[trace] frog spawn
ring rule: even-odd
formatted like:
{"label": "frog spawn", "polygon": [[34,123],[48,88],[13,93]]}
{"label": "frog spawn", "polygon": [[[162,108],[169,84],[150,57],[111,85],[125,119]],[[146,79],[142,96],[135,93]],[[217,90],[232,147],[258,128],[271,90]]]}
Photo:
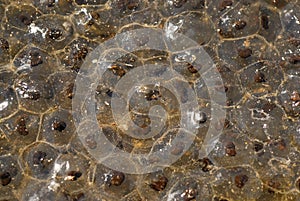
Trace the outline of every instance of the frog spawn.
{"label": "frog spawn", "polygon": [[10,156],[1,156],[0,161],[1,169],[0,176],[0,180],[1,190],[0,188],[1,195],[3,195],[9,197],[14,197],[14,196],[10,191],[15,188],[19,188],[22,180],[23,178],[22,171],[17,158]]}
{"label": "frog spawn", "polygon": [[[152,6],[148,2],[126,1],[64,1],[33,1],[32,5],[21,6],[12,1],[1,1],[0,14],[5,30],[1,35],[0,45],[1,59],[1,71],[2,103],[7,106],[1,112],[0,135],[0,155],[22,155],[20,162],[13,160],[13,164],[18,164],[0,175],[4,191],[4,199],[12,200],[44,197],[55,200],[94,200],[107,199],[140,200],[144,198],[175,198],[179,200],[206,199],[212,200],[249,199],[265,200],[270,199],[286,199],[295,200],[298,194],[297,176],[297,164],[293,171],[287,170],[288,157],[292,160],[296,160],[294,147],[299,150],[296,128],[289,132],[285,127],[294,128],[297,123],[298,94],[296,85],[298,73],[298,6],[296,2],[272,1],[256,2],[227,0],[199,1],[171,0],[163,2],[157,1]],[[199,129],[199,135],[189,152],[174,165],[173,175],[167,172],[159,173],[152,178],[136,177],[97,166],[79,141],[74,136],[70,114],[74,78],[86,56],[90,52],[101,42],[106,40],[119,32],[144,25],[163,28],[167,30],[185,34],[207,47],[211,45],[216,52],[212,55],[224,80],[228,101],[228,126],[216,147],[216,151],[206,158],[199,159],[197,155],[197,147],[201,146],[202,133],[206,132],[210,119],[209,106],[204,99],[209,99],[207,91],[203,90],[203,82],[199,81],[197,67],[190,64],[174,66],[175,70],[187,76],[188,81],[199,91],[198,96],[202,111]],[[98,118],[99,123],[105,125],[105,135],[119,148],[128,152],[138,153],[146,150],[138,149],[140,144],[129,138],[120,138],[121,130],[110,124],[114,122],[108,105],[114,92],[114,84],[133,68],[145,63],[162,63],[168,53],[150,52],[135,52],[136,59],[118,62],[110,69],[104,84],[97,93],[99,107]],[[130,101],[133,109],[132,116],[137,124],[147,125],[148,118],[135,111],[144,107],[135,107],[139,99],[135,97]],[[142,96],[150,103],[158,102],[166,95],[149,88]],[[97,149],[96,136],[87,136],[85,141],[91,149]],[[19,179],[23,177],[16,174],[15,168],[24,172],[24,178],[20,188]],[[179,145],[171,152],[175,154],[181,153],[183,148]],[[237,194],[224,193],[224,189],[236,189]],[[73,157],[77,158],[68,170],[66,161],[72,161]],[[16,193],[4,189],[16,187],[21,191]],[[216,179],[211,186],[209,174],[213,174]],[[246,192],[253,186],[260,186],[251,193]],[[154,144],[158,150],[166,142]],[[205,177],[204,181],[194,177],[198,174]],[[177,171],[179,167],[184,167],[184,175]],[[6,156],[2,159],[8,163],[12,159]],[[199,26],[206,30],[206,34],[198,30]],[[48,178],[50,182],[38,181],[42,178]],[[175,117],[170,124],[176,127]],[[250,169],[244,164],[254,164]],[[194,22],[195,16],[201,20]],[[236,168],[228,167],[234,163]],[[199,23],[195,26],[188,23]],[[3,66],[11,63],[11,67]],[[56,181],[62,182],[60,187]],[[26,187],[27,183],[33,184]],[[32,42],[30,46],[25,45]]]}

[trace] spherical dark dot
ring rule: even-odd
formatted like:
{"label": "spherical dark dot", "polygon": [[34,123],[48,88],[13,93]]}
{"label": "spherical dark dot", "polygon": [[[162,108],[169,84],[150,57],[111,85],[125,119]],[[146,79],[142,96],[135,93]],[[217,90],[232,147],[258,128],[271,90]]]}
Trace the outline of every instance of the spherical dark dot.
{"label": "spherical dark dot", "polygon": [[55,5],[55,0],[48,0],[47,2],[47,6],[50,7],[56,6]]}
{"label": "spherical dark dot", "polygon": [[117,141],[116,148],[122,149],[120,150],[124,149],[124,146],[122,141],[120,140],[118,143]]}
{"label": "spherical dark dot", "polygon": [[228,119],[226,119],[224,120],[224,124],[223,128],[226,128],[224,129],[229,128],[230,128],[232,124]]}
{"label": "spherical dark dot", "polygon": [[300,95],[297,91],[293,91],[291,96],[290,99],[291,100],[295,102],[296,102],[300,101]]}
{"label": "spherical dark dot", "polygon": [[7,40],[3,38],[0,38],[0,48],[3,50],[8,50],[9,48],[9,44]]}
{"label": "spherical dark dot", "polygon": [[113,185],[118,186],[122,184],[125,179],[125,175],[124,173],[115,171],[111,176],[110,181],[110,185]]}
{"label": "spherical dark dot", "polygon": [[236,155],[236,151],[235,146],[233,142],[230,142],[226,144],[225,149],[225,153],[229,156],[235,156]]}
{"label": "spherical dark dot", "polygon": [[33,67],[43,63],[43,59],[41,55],[40,55],[38,51],[32,51],[31,53],[30,51],[31,65]]}
{"label": "spherical dark dot", "polygon": [[263,111],[267,113],[271,112],[276,106],[276,104],[268,102],[269,103],[264,104],[262,108]]}
{"label": "spherical dark dot", "polygon": [[130,10],[134,10],[138,8],[139,4],[136,0],[136,2],[132,1],[131,2],[129,1],[126,6],[126,8]]}
{"label": "spherical dark dot", "polygon": [[61,30],[57,29],[52,29],[48,31],[47,34],[50,39],[56,40],[60,38],[62,36],[63,32]]}
{"label": "spherical dark dot", "polygon": [[37,100],[41,97],[40,92],[35,90],[31,90],[33,91],[28,91],[27,93],[28,97],[27,95],[26,99]]}
{"label": "spherical dark dot", "polygon": [[165,176],[161,175],[160,175],[158,176],[156,177],[158,178],[153,179],[149,185],[151,188],[157,191],[161,191],[164,190],[167,184],[168,180]]}
{"label": "spherical dark dot", "polygon": [[226,105],[228,106],[232,106],[233,105],[233,101],[232,100],[228,98],[226,101]]}
{"label": "spherical dark dot", "polygon": [[224,85],[225,86],[221,86],[222,91],[224,89],[225,92],[228,92],[229,89],[228,86]]}
{"label": "spherical dark dot", "polygon": [[232,6],[233,2],[232,0],[222,0],[219,5],[219,11],[222,11],[226,9],[227,7]]}
{"label": "spherical dark dot", "polygon": [[207,117],[206,113],[205,113],[201,111],[200,110],[199,117],[199,123],[205,123],[207,121]]}
{"label": "spherical dark dot", "polygon": [[269,19],[267,15],[262,15],[261,18],[261,24],[264,29],[269,29]]}
{"label": "spherical dark dot", "polygon": [[274,142],[270,143],[275,146],[281,151],[282,151],[287,148],[285,147],[287,146],[285,140],[283,139],[277,139],[279,140],[275,140]]}
{"label": "spherical dark dot", "polygon": [[235,176],[235,185],[239,188],[243,188],[246,183],[248,180],[249,179],[247,175],[242,174],[240,175]]}
{"label": "spherical dark dot", "polygon": [[1,174],[0,177],[2,186],[6,186],[10,183],[12,179],[10,173],[9,172],[5,172]]}
{"label": "spherical dark dot", "polygon": [[20,15],[19,18],[21,22],[25,25],[30,25],[32,22],[32,18],[25,15]]}
{"label": "spherical dark dot", "polygon": [[124,76],[126,73],[126,71],[119,65],[113,65],[108,69],[112,70],[112,72],[116,75],[120,77]]}
{"label": "spherical dark dot", "polygon": [[194,74],[198,72],[198,71],[192,64],[188,63],[188,68],[187,68],[190,73]]}
{"label": "spherical dark dot", "polygon": [[257,152],[263,149],[264,146],[263,143],[256,141],[254,143],[254,150]]}
{"label": "spherical dark dot", "polygon": [[214,166],[210,159],[206,158],[202,158],[204,159],[200,159],[198,162],[199,165],[202,170],[202,171],[207,172],[213,169],[213,165]]}
{"label": "spherical dark dot", "polygon": [[244,27],[248,24],[243,20],[241,20],[237,21],[234,25],[234,26],[236,30],[240,30],[244,28],[246,28]]}
{"label": "spherical dark dot", "polygon": [[265,75],[264,74],[260,72],[256,72],[254,77],[254,81],[257,83],[261,83],[267,81],[265,79]]}
{"label": "spherical dark dot", "polygon": [[233,38],[234,36],[233,32],[230,30],[219,29],[218,33],[223,37],[226,38]]}
{"label": "spherical dark dot", "polygon": [[73,175],[77,178],[81,177],[82,173],[78,172],[77,172]]}
{"label": "spherical dark dot", "polygon": [[109,97],[112,97],[113,93],[113,91],[109,89],[105,92]]}
{"label": "spherical dark dot", "polygon": [[66,126],[66,123],[62,121],[55,120],[52,124],[52,129],[54,130],[58,130],[56,131],[63,132],[61,131],[65,130]]}
{"label": "spherical dark dot", "polygon": [[251,56],[252,54],[252,50],[249,48],[242,48],[238,50],[238,55],[242,58],[247,58]]}
{"label": "spherical dark dot", "polygon": [[154,100],[158,100],[159,97],[161,97],[161,95],[159,91],[157,90],[148,90],[150,91],[146,93],[145,96],[146,100],[149,101]]}
{"label": "spherical dark dot", "polygon": [[92,12],[91,13],[91,17],[94,19],[99,19],[100,17],[99,13],[98,13],[94,11]]}
{"label": "spherical dark dot", "polygon": [[289,63],[293,64],[297,64],[300,63],[300,55],[292,55],[294,56],[290,56],[289,59]]}
{"label": "spherical dark dot", "polygon": [[[80,62],[82,62],[84,60],[88,53],[88,48],[84,46],[79,46],[81,47],[72,50],[70,54],[71,55],[66,58],[66,62],[68,65],[72,65],[72,68],[70,68],[76,72],[79,72],[80,68]],[[115,69],[114,70],[110,69],[112,70],[114,74],[118,75],[120,72]]]}
{"label": "spherical dark dot", "polygon": [[69,171],[71,172],[67,172],[69,173],[67,174],[69,179],[67,180],[74,181],[75,181],[82,176],[82,173],[78,171]]}
{"label": "spherical dark dot", "polygon": [[72,54],[72,58],[77,61],[82,60],[86,57],[88,53],[88,49],[85,44],[83,46],[82,44],[79,48],[73,49],[73,50],[71,54]]}
{"label": "spherical dark dot", "polygon": [[25,117],[19,117],[21,118],[17,119],[16,123],[17,123],[16,129],[19,134],[25,136],[29,134],[26,124],[26,122]]}

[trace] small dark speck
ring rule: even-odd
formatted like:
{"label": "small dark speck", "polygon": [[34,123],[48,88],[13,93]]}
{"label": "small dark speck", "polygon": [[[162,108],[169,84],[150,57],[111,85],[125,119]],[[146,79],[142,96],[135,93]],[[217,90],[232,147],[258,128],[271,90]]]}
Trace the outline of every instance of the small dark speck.
{"label": "small dark speck", "polygon": [[261,24],[264,29],[269,29],[269,19],[267,15],[262,15],[261,18]]}
{"label": "small dark speck", "polygon": [[6,186],[10,183],[12,179],[10,173],[8,172],[4,172],[6,173],[2,173],[0,176],[2,186]]}
{"label": "small dark speck", "polygon": [[234,26],[236,30],[240,30],[244,28],[246,28],[244,27],[248,24],[243,20],[241,20],[237,22],[234,24]]}
{"label": "small dark speck", "polygon": [[238,50],[238,54],[240,57],[245,59],[246,58],[250,57],[252,54],[252,50],[249,48],[243,48]]}

